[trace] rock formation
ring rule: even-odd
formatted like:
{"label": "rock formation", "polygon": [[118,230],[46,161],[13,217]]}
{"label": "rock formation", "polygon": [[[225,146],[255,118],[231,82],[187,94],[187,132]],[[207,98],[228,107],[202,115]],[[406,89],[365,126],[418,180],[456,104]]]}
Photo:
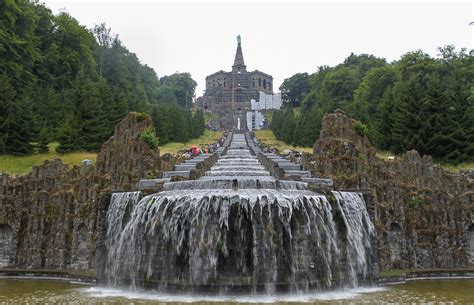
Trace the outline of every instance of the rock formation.
{"label": "rock formation", "polygon": [[[13,177],[4,174],[0,174],[0,249],[0,266],[27,268],[69,268],[93,270],[95,263],[96,245],[103,229],[103,218],[110,200],[110,191],[127,191],[134,190],[139,179],[151,175],[158,176],[161,170],[158,150],[152,150],[140,138],[142,130],[153,127],[150,117],[140,113],[131,113],[116,126],[115,133],[103,146],[97,157],[97,164],[70,167],[58,159],[47,161],[42,165],[33,167],[32,172],[26,175]],[[166,164],[173,161],[167,160]]]}
{"label": "rock formation", "polygon": [[356,127],[357,123],[338,109],[335,113],[325,115],[320,136],[314,146],[314,153],[304,155],[302,162],[305,168],[312,171],[314,175],[333,179],[336,189],[366,189],[371,193],[379,241],[380,270],[415,268],[437,268],[464,267],[474,263],[474,181],[464,174],[456,174],[445,171],[438,165],[434,165],[431,156],[420,157],[419,153],[413,150],[392,161],[385,161],[377,158],[375,149],[371,146],[367,138]]}
{"label": "rock formation", "polygon": [[[466,175],[449,173],[433,163],[429,156],[421,156],[414,150],[393,161],[385,161],[376,157],[376,152],[367,139],[356,127],[356,123],[340,111],[325,116],[320,136],[314,147],[314,154],[303,155],[302,164],[316,176],[334,179],[335,189],[366,189],[371,196],[371,212],[374,216],[378,240],[379,263],[381,270],[397,268],[465,267],[474,262],[474,181]],[[169,154],[160,158],[158,150],[152,150],[141,139],[140,135],[144,129],[152,127],[152,122],[146,115],[131,113],[117,125],[114,135],[103,146],[97,158],[97,164],[70,167],[58,159],[33,168],[30,174],[14,177],[0,173],[0,267],[37,268],[66,268],[94,270],[99,252],[103,246],[106,227],[105,217],[110,201],[110,192],[135,190],[140,177],[162,177],[162,172],[172,169],[176,159]]]}

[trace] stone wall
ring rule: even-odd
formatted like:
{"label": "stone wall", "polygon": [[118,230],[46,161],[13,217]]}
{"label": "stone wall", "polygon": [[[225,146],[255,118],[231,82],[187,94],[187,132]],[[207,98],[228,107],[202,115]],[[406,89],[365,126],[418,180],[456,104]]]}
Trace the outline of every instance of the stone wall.
{"label": "stone wall", "polygon": [[[94,269],[96,244],[100,238],[111,191],[126,191],[135,190],[138,180],[149,175],[158,176],[162,170],[158,150],[152,150],[141,140],[140,135],[145,128],[152,128],[152,120],[145,114],[131,113],[117,125],[114,135],[105,143],[97,157],[97,165],[68,166],[59,159],[47,161],[42,165],[33,167],[32,172],[26,175],[13,177],[5,174],[0,174],[0,267]],[[166,169],[173,161],[168,158],[162,163]]]}
{"label": "stone wall", "polygon": [[334,179],[335,189],[367,189],[372,193],[375,214],[381,270],[413,268],[440,268],[465,267],[473,264],[474,244],[474,181],[465,174],[453,174],[434,164],[430,156],[421,156],[415,151],[410,151],[393,161],[385,161],[377,158],[375,150],[364,135],[359,134],[354,121],[339,110],[332,114],[325,115],[320,136],[314,146],[314,153],[304,155],[302,159],[303,166],[317,176]]}

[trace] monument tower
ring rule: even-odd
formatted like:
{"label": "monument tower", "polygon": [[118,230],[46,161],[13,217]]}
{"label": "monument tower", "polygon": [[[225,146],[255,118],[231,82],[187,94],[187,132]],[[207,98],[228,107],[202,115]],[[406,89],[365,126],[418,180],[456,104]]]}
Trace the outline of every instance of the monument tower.
{"label": "monument tower", "polygon": [[234,62],[232,66],[232,70],[228,72],[221,70],[206,77],[206,89],[204,95],[197,99],[197,108],[206,112],[210,112],[217,115],[219,128],[227,130],[235,129],[239,120],[243,129],[246,125],[246,113],[251,111],[251,100],[258,101],[261,93],[269,94],[273,94],[273,76],[257,70],[248,73],[245,63],[242,48],[241,36],[237,35],[237,48],[235,54]]}

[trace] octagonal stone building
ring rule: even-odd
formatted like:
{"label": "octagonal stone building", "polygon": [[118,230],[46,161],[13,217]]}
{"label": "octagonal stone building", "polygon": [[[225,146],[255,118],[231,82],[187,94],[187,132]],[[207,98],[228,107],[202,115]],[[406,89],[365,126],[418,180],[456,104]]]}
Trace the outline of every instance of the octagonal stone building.
{"label": "octagonal stone building", "polygon": [[204,95],[198,98],[196,102],[199,110],[216,114],[218,127],[223,130],[237,129],[239,120],[241,129],[246,129],[247,123],[247,118],[246,113],[252,111],[251,100],[258,101],[262,95],[273,95],[273,76],[257,70],[248,73],[244,60],[240,35],[237,38],[237,47],[234,62],[232,66],[232,70],[228,72],[222,70],[206,76],[206,89]]}

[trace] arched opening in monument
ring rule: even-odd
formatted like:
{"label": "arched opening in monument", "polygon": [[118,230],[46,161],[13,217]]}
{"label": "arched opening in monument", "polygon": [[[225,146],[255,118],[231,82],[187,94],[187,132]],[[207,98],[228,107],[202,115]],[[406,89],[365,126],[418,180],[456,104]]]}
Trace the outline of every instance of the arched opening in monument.
{"label": "arched opening in monument", "polygon": [[392,268],[399,269],[403,268],[402,263],[402,255],[403,237],[402,228],[400,224],[395,222],[392,222],[389,227],[389,231],[387,233],[388,237],[387,239],[389,244],[391,260]]}
{"label": "arched opening in monument", "polygon": [[0,267],[5,267],[9,265],[10,260],[11,256],[12,244],[12,229],[10,225],[6,224],[0,224]]}
{"label": "arched opening in monument", "polygon": [[267,85],[265,78],[263,81],[263,88],[266,89],[266,85]]}
{"label": "arched opening in monument", "polygon": [[472,223],[468,229],[468,249],[470,256],[470,264],[473,265],[474,265],[474,223],[473,225]]}

